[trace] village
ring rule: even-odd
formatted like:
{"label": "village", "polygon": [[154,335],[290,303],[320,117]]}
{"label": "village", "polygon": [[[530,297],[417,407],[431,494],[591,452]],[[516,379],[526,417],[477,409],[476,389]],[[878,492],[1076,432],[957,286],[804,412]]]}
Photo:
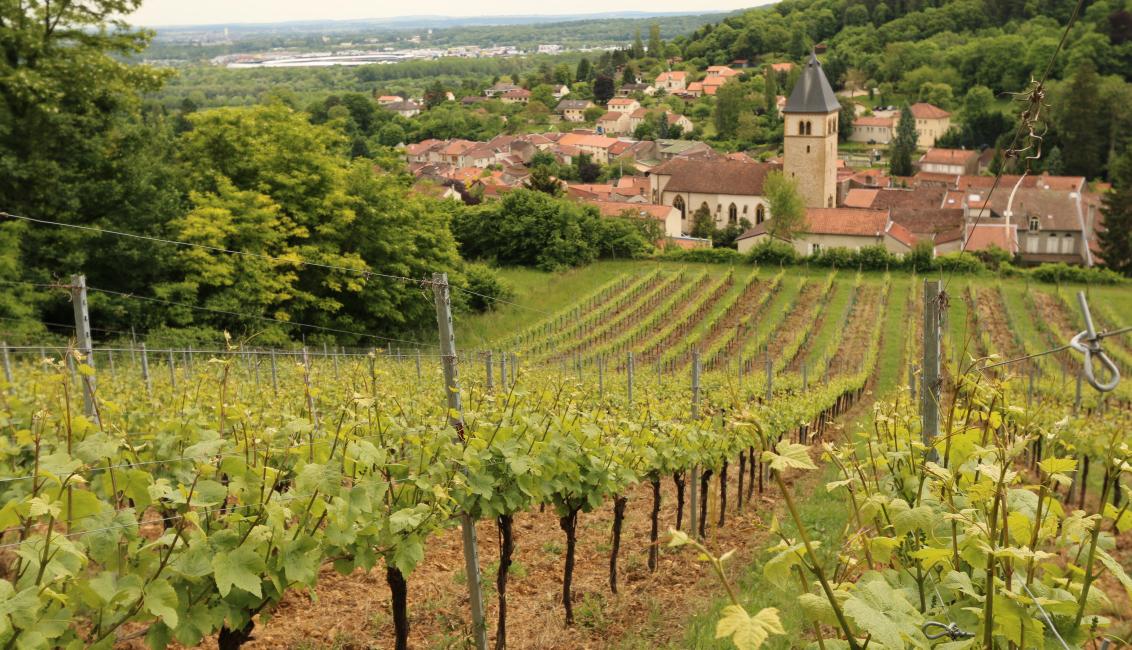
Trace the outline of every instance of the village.
{"label": "village", "polygon": [[[552,159],[560,166],[576,165],[580,156],[599,165],[616,167],[616,177],[603,182],[559,181],[566,196],[595,206],[604,216],[634,216],[658,221],[666,238],[659,245],[701,249],[713,246],[710,239],[692,236],[695,212],[709,210],[717,228],[742,227],[736,245],[741,253],[774,236],[768,222],[774,218],[762,184],[769,173],[778,170],[795,179],[806,206],[805,225],[788,240],[801,256],[839,247],[852,250],[878,245],[899,256],[929,244],[934,256],[961,251],[982,252],[998,248],[1024,264],[1058,263],[1092,267],[1098,251],[1099,206],[1104,187],[1090,187],[1084,177],[1043,174],[1000,177],[997,188],[989,171],[994,152],[936,147],[936,142],[953,126],[949,112],[924,101],[908,106],[917,126],[913,175],[895,176],[875,161],[894,139],[900,120],[899,106],[879,107],[855,118],[847,142],[875,147],[867,162],[840,151],[838,137],[841,107],[816,55],[802,67],[790,97],[777,96],[776,107],[785,121],[781,154],[755,157],[743,152],[721,153],[699,139],[686,139],[697,128],[690,118],[661,105],[650,109],[641,105],[644,98],[670,95],[689,100],[713,95],[741,73],[731,66],[709,66],[697,82],[685,71],[666,71],[651,79],[622,84],[603,107],[588,99],[571,99],[567,85],[554,86],[555,119],[563,130],[500,136],[484,141],[430,139],[402,146],[419,191],[465,201],[491,200],[530,183],[532,161]],[[531,90],[501,81],[486,89],[483,96],[461,98],[465,106],[495,98],[505,103],[531,102]],[[408,118],[417,115],[423,106],[399,96],[380,96],[377,103]],[[642,140],[632,136],[644,122],[663,121],[665,136]],[[773,72],[790,72],[795,64],[775,62]]]}

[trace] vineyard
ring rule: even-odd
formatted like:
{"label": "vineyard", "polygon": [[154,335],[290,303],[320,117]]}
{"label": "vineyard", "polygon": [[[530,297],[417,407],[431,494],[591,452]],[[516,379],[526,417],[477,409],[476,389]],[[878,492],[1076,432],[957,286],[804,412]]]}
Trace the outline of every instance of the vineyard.
{"label": "vineyard", "polygon": [[[455,325],[456,348],[394,340],[366,350],[319,344],[284,351],[226,338],[210,349],[150,346],[113,333],[85,349],[71,338],[5,343],[0,415],[0,643],[7,647],[475,647],[478,636],[497,648],[695,647],[962,648],[1116,647],[1132,638],[1132,519],[1127,491],[1132,485],[1132,383],[1103,394],[1081,380],[1084,357],[1071,349],[1045,355],[1084,328],[1074,289],[958,277],[945,282],[939,437],[922,439],[924,281],[907,275],[795,269],[618,263],[552,276],[525,272],[515,302]],[[1099,332],[1132,324],[1132,299],[1120,288],[1091,288],[1090,305]],[[1132,335],[1103,337],[1103,349],[1124,374],[1132,369]]]}

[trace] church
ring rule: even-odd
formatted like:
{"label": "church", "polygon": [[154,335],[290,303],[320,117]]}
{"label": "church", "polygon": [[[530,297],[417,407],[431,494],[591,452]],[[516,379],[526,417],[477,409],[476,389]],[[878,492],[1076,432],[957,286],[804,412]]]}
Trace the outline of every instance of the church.
{"label": "church", "polygon": [[835,208],[837,193],[837,148],[840,105],[816,56],[811,55],[783,110],[784,126],[784,155],[782,163],[759,163],[744,157],[700,158],[674,158],[648,172],[652,202],[675,207],[680,213],[682,230],[686,234],[693,228],[694,212],[707,208],[719,229],[744,220],[758,227],[771,217],[769,203],[762,192],[766,176],[773,171],[780,171],[797,181],[799,192],[808,208]]}

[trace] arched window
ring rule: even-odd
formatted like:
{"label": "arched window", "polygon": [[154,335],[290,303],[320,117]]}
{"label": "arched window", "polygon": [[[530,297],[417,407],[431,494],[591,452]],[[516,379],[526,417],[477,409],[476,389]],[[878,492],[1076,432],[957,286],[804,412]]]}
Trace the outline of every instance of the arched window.
{"label": "arched window", "polygon": [[801,121],[798,124],[798,135],[804,135],[806,134],[805,129],[805,122]]}
{"label": "arched window", "polygon": [[673,202],[673,207],[679,210],[682,220],[686,219],[686,208],[684,200],[681,196],[677,195]]}
{"label": "arched window", "polygon": [[738,221],[738,209],[735,203],[730,203],[728,211],[728,220],[730,224],[736,224]]}
{"label": "arched window", "polygon": [[812,134],[812,124],[810,121],[806,121],[805,126],[805,135],[808,135],[807,136]]}
{"label": "arched window", "polygon": [[756,224],[761,224],[765,219],[765,209],[763,205],[759,204],[756,208]]}

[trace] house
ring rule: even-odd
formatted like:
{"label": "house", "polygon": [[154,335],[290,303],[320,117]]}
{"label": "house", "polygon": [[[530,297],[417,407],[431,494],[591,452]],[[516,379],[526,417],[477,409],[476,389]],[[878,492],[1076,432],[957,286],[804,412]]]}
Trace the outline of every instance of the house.
{"label": "house", "polygon": [[618,140],[598,134],[576,133],[564,134],[557,142],[561,145],[576,147],[582,153],[590,155],[593,161],[602,164],[608,164],[610,157],[610,149]]}
{"label": "house", "polygon": [[1095,263],[1091,248],[1100,219],[1095,198],[1077,189],[1060,189],[1045,183],[1032,187],[1020,187],[1012,193],[1013,186],[1005,184],[1005,176],[1001,185],[986,202],[990,190],[970,191],[964,200],[968,224],[999,225],[1007,229],[1003,232],[1012,237],[1011,248],[999,247],[1019,253],[1023,263],[1032,264],[1059,262],[1076,265],[1091,266]]}
{"label": "house", "polygon": [[486,97],[476,96],[466,96],[461,99],[461,104],[465,106],[469,106],[486,101],[487,99]]}
{"label": "house", "polygon": [[[676,209],[670,206],[653,204],[604,200],[586,201],[597,208],[603,217],[622,217],[646,219],[655,221],[661,228],[665,237],[678,237],[682,236],[680,214]],[[663,240],[656,242],[658,246],[663,245]]]}
{"label": "house", "polygon": [[710,76],[701,81],[703,95],[713,96],[717,93],[719,88],[730,80],[733,77],[719,76]]}
{"label": "house", "polygon": [[510,91],[519,89],[520,87],[514,84],[509,83],[499,82],[484,90],[484,94],[486,97],[493,98]]}
{"label": "house", "polygon": [[911,113],[916,122],[916,130],[918,137],[917,147],[926,148],[934,147],[937,139],[945,134],[950,128],[950,113],[929,103],[919,102],[910,106]]}
{"label": "house", "polygon": [[642,107],[637,100],[629,98],[614,98],[608,102],[608,110],[623,113],[627,116]]}
{"label": "house", "polygon": [[789,74],[793,69],[795,65],[791,62],[779,62],[777,63],[773,63],[769,65],[770,70],[777,74]]}
{"label": "house", "polygon": [[742,162],[718,158],[714,159],[672,159],[649,171],[651,203],[675,207],[681,214],[682,232],[690,232],[693,225],[693,215],[697,210],[706,209],[712,216],[718,227],[739,223],[742,218],[753,224],[763,223],[769,216],[769,202],[763,194],[763,184],[768,173],[779,167],[770,164]]}
{"label": "house", "polygon": [[432,151],[439,150],[445,144],[443,141],[435,139],[429,139],[416,143],[408,145],[405,149],[406,159],[409,164],[418,163],[439,162],[439,157],[435,160],[430,160],[430,155]]}
{"label": "house", "polygon": [[698,98],[704,95],[704,84],[700,81],[689,83],[683,94],[694,98]]}
{"label": "house", "polygon": [[477,168],[484,169],[498,161],[498,150],[485,143],[480,144],[468,149],[461,154],[458,159],[458,166],[466,168]]}
{"label": "house", "polygon": [[624,134],[629,131],[630,117],[627,113],[610,110],[597,120],[596,125],[597,132],[600,134]]}
{"label": "house", "polygon": [[735,77],[741,74],[739,71],[733,69],[728,66],[709,66],[706,71],[706,78],[718,77],[727,78]]}
{"label": "house", "polygon": [[499,95],[500,99],[505,103],[519,103],[526,104],[530,101],[531,95],[531,91],[521,88],[517,88],[515,89],[509,90]]}
{"label": "house", "polygon": [[468,140],[456,139],[448,142],[440,151],[440,162],[446,163],[458,167],[460,158],[465,152],[477,145],[477,143]]}
{"label": "house", "polygon": [[395,102],[385,105],[384,108],[397,113],[403,117],[408,118],[414,117],[420,113],[420,106],[412,101],[402,101],[400,102]]}
{"label": "house", "polygon": [[628,133],[635,133],[638,127],[649,119],[649,113],[648,109],[642,108],[638,108],[629,115]]}
{"label": "house", "polygon": [[[900,111],[877,111],[874,115],[854,118],[852,132],[849,137],[849,141],[873,144],[888,144],[894,139],[900,116]],[[917,144],[919,148],[929,148],[934,147],[937,139],[947,132],[950,127],[950,113],[929,103],[920,102],[909,106],[916,124]]]}
{"label": "house", "polygon": [[667,92],[672,93],[685,90],[687,79],[687,73],[683,71],[667,71],[659,74],[655,80],[655,85],[657,89],[661,89]]}
{"label": "house", "polygon": [[655,95],[657,89],[650,84],[644,83],[635,83],[631,84],[623,84],[617,91],[617,95],[620,97],[630,97],[637,93],[640,93],[647,96],[651,96]]}
{"label": "house", "polygon": [[[891,253],[902,255],[910,252],[915,245],[916,239],[907,229],[891,220],[888,211],[851,208],[807,208],[804,227],[789,241],[800,255],[811,255],[834,248],[857,250],[869,246],[881,245]],[[767,221],[756,225],[738,238],[737,243],[740,252],[745,252],[771,237]]]}
{"label": "house", "polygon": [[685,134],[691,133],[695,127],[691,120],[685,116],[676,114],[671,112],[666,112],[665,115],[669,127],[679,126],[681,128],[681,132]]}
{"label": "house", "polygon": [[570,94],[570,90],[568,86],[560,84],[553,85],[552,96],[560,100],[569,94]]}
{"label": "house", "polygon": [[381,106],[385,106],[390,104],[404,101],[403,97],[396,95],[382,95],[377,98],[377,103]]}
{"label": "house", "polygon": [[562,100],[556,107],[556,112],[562,115],[563,120],[570,122],[581,122],[585,121],[585,112],[590,108],[595,107],[594,103],[588,100]]}
{"label": "house", "polygon": [[888,144],[893,138],[893,129],[896,119],[889,117],[863,116],[853,119],[851,132],[848,141],[871,144]]}
{"label": "house", "polygon": [[943,174],[951,176],[972,175],[977,174],[979,159],[979,152],[971,150],[934,148],[928,148],[926,153],[921,156],[916,165],[921,173],[938,174]]}
{"label": "house", "polygon": [[658,160],[667,161],[676,158],[715,153],[710,146],[703,142],[690,140],[659,139],[656,143]]}

